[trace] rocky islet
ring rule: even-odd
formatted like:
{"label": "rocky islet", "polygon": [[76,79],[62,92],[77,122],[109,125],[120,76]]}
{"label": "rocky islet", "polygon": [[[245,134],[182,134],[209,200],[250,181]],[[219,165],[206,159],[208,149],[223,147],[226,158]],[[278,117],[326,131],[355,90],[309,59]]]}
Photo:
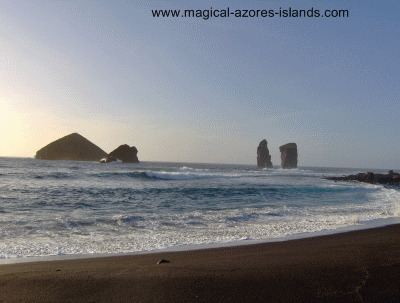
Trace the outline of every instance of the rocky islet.
{"label": "rocky islet", "polygon": [[138,151],[135,146],[130,147],[129,145],[125,144],[120,146],[108,154],[99,147],[78,133],[74,133],[53,141],[36,152],[35,158],[43,160],[61,160],[84,161],[102,161],[103,163],[107,163],[115,161],[120,161],[128,163],[139,163],[137,155]]}

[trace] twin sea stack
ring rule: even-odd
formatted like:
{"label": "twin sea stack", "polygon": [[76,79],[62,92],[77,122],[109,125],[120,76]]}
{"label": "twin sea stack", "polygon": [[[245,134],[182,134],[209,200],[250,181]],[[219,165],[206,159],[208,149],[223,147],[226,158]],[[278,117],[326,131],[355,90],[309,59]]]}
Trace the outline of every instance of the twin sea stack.
{"label": "twin sea stack", "polygon": [[[280,146],[281,158],[281,167],[285,169],[297,168],[298,158],[297,147],[296,143],[289,143],[284,145]],[[271,159],[271,155],[269,154],[269,150],[267,146],[267,142],[264,138],[259,144],[257,151],[257,164],[259,168],[271,168],[273,167]]]}
{"label": "twin sea stack", "polygon": [[49,144],[37,151],[35,158],[45,160],[62,160],[85,161],[93,161],[107,163],[119,160],[123,162],[134,163],[139,163],[137,155],[138,152],[135,146],[130,147],[126,144],[120,146],[109,154],[96,145],[77,133],[73,133],[57,140]]}

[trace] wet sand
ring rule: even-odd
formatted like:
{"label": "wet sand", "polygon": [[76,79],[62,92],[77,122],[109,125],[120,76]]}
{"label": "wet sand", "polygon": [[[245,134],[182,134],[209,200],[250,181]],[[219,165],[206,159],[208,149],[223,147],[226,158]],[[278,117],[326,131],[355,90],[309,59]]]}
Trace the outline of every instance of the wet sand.
{"label": "wet sand", "polygon": [[[283,242],[202,250],[100,258],[0,265],[0,302],[400,302],[400,224],[385,227]],[[160,259],[167,259],[170,263],[156,264]]]}

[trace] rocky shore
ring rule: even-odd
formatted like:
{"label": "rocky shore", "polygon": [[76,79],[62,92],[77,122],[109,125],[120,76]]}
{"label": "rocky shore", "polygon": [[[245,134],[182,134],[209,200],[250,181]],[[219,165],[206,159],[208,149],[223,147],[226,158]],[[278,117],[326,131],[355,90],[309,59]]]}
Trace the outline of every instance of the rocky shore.
{"label": "rocky shore", "polygon": [[351,175],[339,177],[327,177],[326,179],[337,181],[356,181],[366,183],[374,184],[391,185],[400,186],[400,174],[398,173],[394,173],[392,169],[386,174],[376,174],[372,172],[362,173],[357,174],[355,175]]}

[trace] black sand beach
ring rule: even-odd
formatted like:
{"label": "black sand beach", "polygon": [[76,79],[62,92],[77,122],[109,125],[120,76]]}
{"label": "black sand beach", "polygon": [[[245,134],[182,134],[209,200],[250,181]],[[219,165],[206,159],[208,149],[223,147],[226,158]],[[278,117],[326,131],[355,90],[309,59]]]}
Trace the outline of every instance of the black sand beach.
{"label": "black sand beach", "polygon": [[[224,248],[115,257],[13,264],[0,266],[0,302],[400,302],[400,224],[385,227],[290,241]],[[167,259],[170,263],[156,264],[160,259]]]}

